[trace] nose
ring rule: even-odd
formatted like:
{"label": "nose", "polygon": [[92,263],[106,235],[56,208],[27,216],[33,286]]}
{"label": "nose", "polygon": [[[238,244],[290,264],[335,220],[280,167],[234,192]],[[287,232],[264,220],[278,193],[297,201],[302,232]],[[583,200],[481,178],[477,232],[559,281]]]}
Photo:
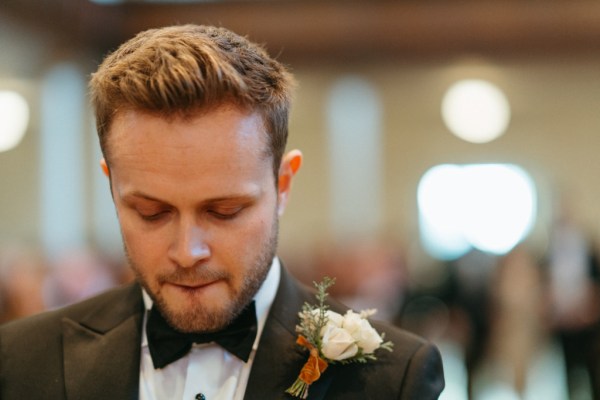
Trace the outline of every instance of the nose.
{"label": "nose", "polygon": [[202,261],[210,258],[210,248],[206,240],[207,236],[206,232],[199,226],[193,222],[181,221],[175,234],[169,250],[171,259],[180,267],[188,268],[193,267]]}

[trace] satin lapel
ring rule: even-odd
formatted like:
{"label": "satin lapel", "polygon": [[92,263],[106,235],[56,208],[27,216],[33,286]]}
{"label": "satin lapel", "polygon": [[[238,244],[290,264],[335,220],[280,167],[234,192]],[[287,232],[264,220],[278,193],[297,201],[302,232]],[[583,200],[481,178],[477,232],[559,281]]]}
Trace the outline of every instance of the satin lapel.
{"label": "satin lapel", "polygon": [[[251,400],[262,398],[291,400],[291,396],[284,392],[296,379],[308,357],[308,353],[295,344],[297,336],[295,329],[298,319],[298,313],[305,301],[315,303],[314,294],[300,288],[298,283],[282,268],[281,280],[278,291],[267,320],[261,337],[250,375],[244,399]],[[318,400],[323,399],[334,374],[326,372],[314,385],[311,385],[308,400]]]}
{"label": "satin lapel", "polygon": [[84,318],[78,321],[66,318],[62,321],[64,352],[65,385],[68,399],[138,399],[141,330],[143,310],[139,288],[121,291],[110,300],[103,303]]}

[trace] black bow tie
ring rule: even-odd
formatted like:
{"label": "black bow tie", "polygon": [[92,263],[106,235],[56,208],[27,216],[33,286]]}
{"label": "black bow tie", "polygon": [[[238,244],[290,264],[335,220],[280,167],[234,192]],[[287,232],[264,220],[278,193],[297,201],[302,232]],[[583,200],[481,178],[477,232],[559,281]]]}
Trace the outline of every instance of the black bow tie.
{"label": "black bow tie", "polygon": [[150,310],[146,329],[149,349],[155,369],[162,368],[186,355],[189,351],[193,343],[204,343],[215,342],[244,362],[248,361],[257,332],[257,321],[254,301],[253,300],[231,324],[221,331],[206,333],[183,333],[175,330],[168,324],[155,306]]}

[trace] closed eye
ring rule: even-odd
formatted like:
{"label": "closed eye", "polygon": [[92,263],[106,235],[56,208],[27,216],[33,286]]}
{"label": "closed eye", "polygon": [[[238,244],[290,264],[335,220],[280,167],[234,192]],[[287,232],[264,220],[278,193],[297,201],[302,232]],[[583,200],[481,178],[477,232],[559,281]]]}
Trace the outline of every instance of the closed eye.
{"label": "closed eye", "polygon": [[139,213],[140,218],[145,221],[152,222],[158,221],[167,215],[170,212],[167,210],[163,211],[161,211],[156,213],[148,214]]}
{"label": "closed eye", "polygon": [[207,211],[209,214],[218,219],[225,220],[229,220],[234,218],[240,214],[240,213],[243,209],[243,207],[236,207],[236,208],[224,210],[216,210],[212,209]]}

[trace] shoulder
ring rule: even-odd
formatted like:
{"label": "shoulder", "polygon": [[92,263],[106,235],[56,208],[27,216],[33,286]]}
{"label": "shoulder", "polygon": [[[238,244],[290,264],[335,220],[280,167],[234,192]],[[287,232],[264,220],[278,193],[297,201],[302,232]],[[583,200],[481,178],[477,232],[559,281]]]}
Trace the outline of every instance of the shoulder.
{"label": "shoulder", "polygon": [[425,347],[435,347],[432,343],[421,337],[402,329],[388,323],[377,321],[370,321],[371,325],[381,334],[384,334],[384,340],[394,342],[394,346],[392,354],[397,358],[404,360],[410,359],[413,356],[420,350]]}
{"label": "shoulder", "polygon": [[[393,351],[390,353],[384,350],[379,352],[377,356],[385,359],[386,363],[399,363],[405,365],[412,361],[415,356],[420,356],[424,351],[425,353],[432,352],[431,357],[436,360],[440,360],[439,354],[436,347],[430,342],[421,337],[411,333],[387,322],[369,319],[369,321],[378,333],[383,333],[386,341],[390,341],[394,343]],[[295,291],[301,295],[295,294],[298,298],[296,302],[297,312],[291,313],[294,319],[301,308],[302,302],[315,303],[316,301],[315,297],[316,291],[312,288],[293,280],[295,287]],[[331,297],[326,301],[331,310],[342,315],[351,308]],[[286,298],[293,291],[289,288],[286,292]]]}
{"label": "shoulder", "polygon": [[439,384],[439,391],[443,390],[443,372],[441,356],[438,349],[435,344],[423,338],[391,325],[377,322],[372,322],[373,327],[380,333],[385,333],[385,340],[394,343],[392,352],[388,352],[384,350],[379,350],[377,356],[402,368],[405,372],[404,376],[405,382],[409,381],[422,379],[427,382],[431,382],[434,386]]}
{"label": "shoulder", "polygon": [[[143,310],[140,287],[132,284],[102,294],[84,301],[62,308],[11,322],[0,327],[0,398],[20,399],[27,390],[38,394],[42,393],[46,398],[65,398],[64,389],[64,369],[67,361],[65,357],[68,345],[71,350],[71,355],[78,350],[85,351],[91,346],[79,346],[83,343],[91,343],[89,339],[105,338],[104,333],[133,317],[140,321]],[[105,347],[107,341],[101,340],[96,342]],[[33,381],[27,380],[31,375],[36,377]],[[110,350],[107,346],[102,351]],[[77,331],[72,330],[77,325]]]}
{"label": "shoulder", "polygon": [[434,344],[424,339],[406,331],[385,323],[371,321],[372,326],[380,333],[385,333],[385,340],[393,342],[393,348],[391,352],[384,349],[379,349],[375,351],[376,360],[370,361],[365,364],[355,363],[346,365],[336,364],[333,368],[338,379],[335,379],[329,392],[334,398],[342,398],[346,400],[366,398],[381,399],[409,399],[432,400],[438,399],[444,387],[444,377],[440,353]]}
{"label": "shoulder", "polygon": [[[325,372],[322,381],[315,382],[314,392],[326,391],[326,398],[331,399],[357,400],[366,398],[373,399],[411,399],[430,400],[437,399],[444,386],[443,372],[441,358],[438,350],[432,343],[407,331],[387,323],[370,320],[371,325],[380,333],[385,334],[385,340],[393,342],[393,352],[382,349],[375,351],[376,360],[367,363],[331,364]],[[295,326],[298,322],[298,314],[304,302],[316,304],[315,292],[313,288],[303,285],[284,272],[280,285],[280,289],[270,314],[289,331],[291,337],[295,336]],[[344,315],[349,307],[330,297],[327,303],[331,310]],[[294,374],[301,368],[294,365]]]}
{"label": "shoulder", "polygon": [[[336,373],[345,378],[336,380],[336,386],[332,393],[343,393],[346,399],[353,399],[355,394],[369,395],[373,398],[420,399],[437,399],[444,388],[444,376],[441,356],[436,346],[430,341],[388,323],[374,320],[369,321],[376,331],[384,336],[384,340],[393,342],[393,348],[391,352],[384,349],[379,349],[374,353],[378,360],[370,361],[366,364],[335,365]],[[348,309],[339,303],[332,302],[331,307],[334,311],[343,313]]]}

